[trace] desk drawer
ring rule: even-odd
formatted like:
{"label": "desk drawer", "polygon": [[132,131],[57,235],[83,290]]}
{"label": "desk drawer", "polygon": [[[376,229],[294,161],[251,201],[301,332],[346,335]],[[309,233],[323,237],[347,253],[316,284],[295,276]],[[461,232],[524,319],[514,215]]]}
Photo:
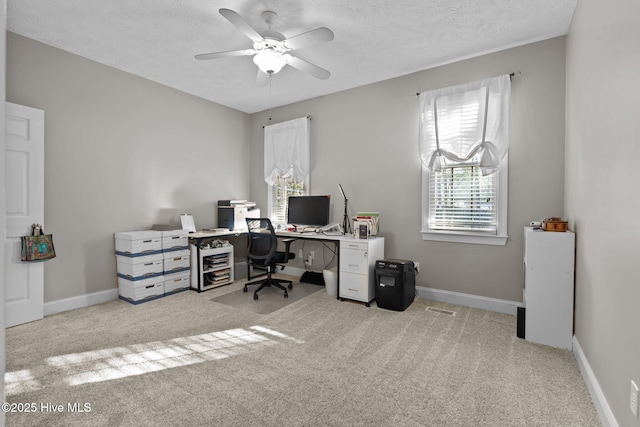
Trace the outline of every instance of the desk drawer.
{"label": "desk drawer", "polygon": [[339,297],[365,302],[369,302],[374,298],[369,293],[369,281],[367,275],[363,275],[341,272],[340,276]]}
{"label": "desk drawer", "polygon": [[350,241],[341,241],[340,246],[341,250],[346,249],[358,250],[367,251],[368,249],[368,243],[369,242],[365,241],[360,242],[352,240],[348,240]]}
{"label": "desk drawer", "polygon": [[369,271],[368,253],[365,246],[365,250],[348,248],[341,248],[340,255],[340,273],[347,272],[356,274],[367,275]]}

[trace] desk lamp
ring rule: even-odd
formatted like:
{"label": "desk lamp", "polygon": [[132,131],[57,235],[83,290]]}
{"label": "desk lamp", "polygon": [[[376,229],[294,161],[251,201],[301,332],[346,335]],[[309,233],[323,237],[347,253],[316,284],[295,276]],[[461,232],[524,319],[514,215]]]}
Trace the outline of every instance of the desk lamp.
{"label": "desk lamp", "polygon": [[341,185],[342,184],[339,184],[339,188],[342,195],[344,199],[344,209],[343,226],[344,234],[352,234],[352,233],[348,212],[348,200]]}

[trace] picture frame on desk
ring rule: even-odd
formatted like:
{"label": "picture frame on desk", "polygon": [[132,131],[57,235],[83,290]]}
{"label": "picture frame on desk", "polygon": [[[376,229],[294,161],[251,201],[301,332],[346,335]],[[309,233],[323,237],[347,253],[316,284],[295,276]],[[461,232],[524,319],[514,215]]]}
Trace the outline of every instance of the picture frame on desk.
{"label": "picture frame on desk", "polygon": [[368,239],[369,237],[370,232],[369,223],[367,222],[359,221],[355,221],[354,224],[354,238],[361,239]]}

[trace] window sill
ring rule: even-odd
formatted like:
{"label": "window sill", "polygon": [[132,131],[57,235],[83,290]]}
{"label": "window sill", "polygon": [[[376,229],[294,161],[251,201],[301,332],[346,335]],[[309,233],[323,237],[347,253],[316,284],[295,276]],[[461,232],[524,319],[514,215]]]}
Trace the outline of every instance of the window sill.
{"label": "window sill", "polygon": [[489,235],[475,234],[460,232],[449,232],[427,231],[421,231],[422,239],[426,241],[436,241],[461,243],[479,244],[501,246],[505,246],[508,236],[504,235]]}

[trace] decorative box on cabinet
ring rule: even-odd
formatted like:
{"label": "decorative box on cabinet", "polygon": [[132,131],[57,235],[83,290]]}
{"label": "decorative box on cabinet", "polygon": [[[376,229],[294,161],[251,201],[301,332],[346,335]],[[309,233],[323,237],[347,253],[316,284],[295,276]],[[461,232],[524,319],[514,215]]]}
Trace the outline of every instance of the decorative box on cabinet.
{"label": "decorative box on cabinet", "polygon": [[523,293],[524,315],[524,338],[530,341],[551,346],[568,349],[572,349],[573,325],[575,235],[572,231],[558,232],[535,230],[530,227],[525,227],[524,236],[524,289]]}
{"label": "decorative box on cabinet", "polygon": [[234,279],[234,251],[233,246],[229,244],[219,247],[202,247],[192,244],[191,249],[192,264],[195,270],[191,277],[191,288],[200,291],[204,291],[232,283]]}
{"label": "decorative box on cabinet", "polygon": [[368,308],[371,302],[375,299],[375,284],[374,269],[376,260],[384,259],[384,238],[380,237],[366,239],[345,239],[340,242],[339,283],[339,298],[342,300],[347,299],[364,302]]}

